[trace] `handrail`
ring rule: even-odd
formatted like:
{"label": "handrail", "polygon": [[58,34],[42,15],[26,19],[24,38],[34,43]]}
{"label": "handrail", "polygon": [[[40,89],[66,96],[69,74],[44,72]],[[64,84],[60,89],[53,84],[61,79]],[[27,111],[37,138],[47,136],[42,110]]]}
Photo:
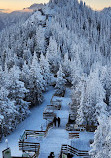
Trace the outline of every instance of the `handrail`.
{"label": "handrail", "polygon": [[77,125],[73,123],[67,123],[66,126],[66,130],[71,131],[69,130],[74,131],[85,131],[83,130],[90,131],[95,131],[97,128],[97,126],[91,125]]}
{"label": "handrail", "polygon": [[56,113],[52,112],[43,112],[43,118],[46,119],[53,119],[56,115]]}
{"label": "handrail", "polygon": [[53,97],[56,95],[53,94],[51,98],[50,102],[51,104]]}
{"label": "handrail", "polygon": [[53,127],[53,121],[49,123],[48,124],[46,128],[46,130],[42,131],[29,130],[25,130],[22,136],[21,135],[22,139],[20,138],[19,142],[24,142],[25,140],[25,138],[26,140],[28,136],[40,136],[40,135],[45,137],[46,136],[49,129],[49,128]]}
{"label": "handrail", "polygon": [[19,149],[23,151],[34,152],[36,153],[32,156],[31,157],[31,158],[35,158],[39,156],[40,144],[40,143],[26,142],[25,143],[25,139],[27,139],[27,136],[34,136],[38,135],[43,134],[43,136],[46,136],[49,129],[49,128],[53,126],[53,121],[49,123],[48,124],[45,131],[39,131],[29,130],[25,130],[23,134],[23,138],[19,140],[18,144],[19,142]]}
{"label": "handrail", "polygon": [[40,143],[24,142],[20,141],[22,142],[19,141],[19,150],[31,152],[39,153],[40,145]]}
{"label": "handrail", "polygon": [[47,131],[41,131],[29,130],[25,130],[26,136],[26,140],[29,135],[29,137],[34,136],[45,136],[46,132]]}
{"label": "handrail", "polygon": [[69,133],[69,139],[78,138],[79,138],[79,133]]}
{"label": "handrail", "polygon": [[69,145],[62,145],[61,150],[61,155],[62,153],[66,154],[70,153],[70,154],[78,156],[89,156],[89,155],[88,151],[82,150],[78,150],[78,149],[73,147]]}

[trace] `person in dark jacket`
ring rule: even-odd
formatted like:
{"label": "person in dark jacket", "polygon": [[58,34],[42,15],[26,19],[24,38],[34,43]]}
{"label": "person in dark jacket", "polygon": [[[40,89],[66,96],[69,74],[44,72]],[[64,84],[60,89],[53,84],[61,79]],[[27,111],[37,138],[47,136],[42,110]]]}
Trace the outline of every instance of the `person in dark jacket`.
{"label": "person in dark jacket", "polygon": [[72,158],[74,156],[72,154],[68,153],[67,158]]}
{"label": "person in dark jacket", "polygon": [[58,127],[60,127],[60,117],[58,117],[57,121],[58,119]]}
{"label": "person in dark jacket", "polygon": [[51,152],[49,158],[54,158],[55,157],[54,152]]}
{"label": "person in dark jacket", "polygon": [[54,117],[53,122],[56,128],[56,119],[57,121],[56,117]]}

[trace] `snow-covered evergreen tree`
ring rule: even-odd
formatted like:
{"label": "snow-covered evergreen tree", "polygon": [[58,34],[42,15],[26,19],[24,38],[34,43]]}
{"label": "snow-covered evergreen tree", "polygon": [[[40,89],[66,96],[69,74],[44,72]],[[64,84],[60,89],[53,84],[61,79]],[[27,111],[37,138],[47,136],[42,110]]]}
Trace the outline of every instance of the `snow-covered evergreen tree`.
{"label": "snow-covered evergreen tree", "polygon": [[[83,93],[82,96],[80,106],[78,110],[77,123],[78,124],[82,123],[85,124],[91,124],[89,125],[93,124],[96,125],[97,123],[97,118],[100,114],[102,110],[102,108],[106,109],[102,106],[103,104],[104,106],[103,101],[105,98],[105,91],[99,79],[98,72],[99,71],[93,71],[95,72],[91,72],[86,84],[86,88],[81,92]],[[101,106],[99,105],[101,104]]]}
{"label": "snow-covered evergreen tree", "polygon": [[111,116],[110,118],[107,114],[105,115],[101,114],[101,116],[99,118],[99,125],[96,131],[95,132],[94,139],[94,143],[90,146],[92,146],[92,149],[90,151],[91,158],[101,158],[99,157],[104,158],[110,158],[111,156],[111,147],[110,149],[111,145]]}
{"label": "snow-covered evergreen tree", "polygon": [[63,71],[65,75],[65,77],[70,83],[71,79],[71,61],[69,59],[68,54],[67,52],[64,56],[64,58],[62,66]]}
{"label": "snow-covered evergreen tree", "polygon": [[0,113],[3,117],[4,118],[3,121],[4,122],[3,127],[3,132],[4,136],[5,136],[10,133],[10,132],[14,130],[14,129],[18,123],[17,117],[18,118],[19,118],[19,114],[17,110],[17,106],[16,108],[14,99],[12,102],[8,97],[9,93],[7,89],[3,87],[1,87],[0,90],[0,95],[1,93],[0,98]]}
{"label": "snow-covered evergreen tree", "polygon": [[57,72],[59,68],[60,58],[60,51],[59,53],[58,48],[56,40],[54,40],[51,36],[50,38],[49,45],[47,49],[47,55],[46,53],[47,57],[47,58],[49,62],[50,66],[50,70],[55,73]]}
{"label": "snow-covered evergreen tree", "polygon": [[53,77],[50,71],[49,64],[49,63],[46,57],[42,54],[41,53],[40,62],[41,73],[45,82],[45,86],[46,88],[49,84],[50,86],[51,81],[51,77],[52,79]]}
{"label": "snow-covered evergreen tree", "polygon": [[60,64],[59,71],[57,73],[57,79],[55,89],[56,87],[56,92],[54,92],[58,95],[64,95],[65,89],[65,85],[66,79],[65,81],[64,76],[65,76],[62,69],[62,67]]}
{"label": "snow-covered evergreen tree", "polygon": [[28,106],[29,108],[29,103],[25,101],[24,102],[25,96],[28,91],[24,86],[24,82],[23,82],[19,80],[20,76],[20,71],[18,67],[16,66],[14,66],[14,67],[10,69],[9,74],[9,78],[8,78],[9,80],[7,86],[8,92],[9,90],[8,98],[10,98],[10,100],[15,102],[15,105],[17,110],[21,116],[19,119],[24,119],[29,113]]}
{"label": "snow-covered evergreen tree", "polygon": [[45,85],[45,80],[44,80],[42,75],[41,72],[40,65],[39,65],[37,57],[35,52],[34,51],[34,55],[33,57],[31,67],[30,65],[29,80],[30,94],[29,98],[28,98],[31,103],[35,105],[38,103],[41,103],[43,100],[43,96],[42,91],[46,89],[44,89]]}

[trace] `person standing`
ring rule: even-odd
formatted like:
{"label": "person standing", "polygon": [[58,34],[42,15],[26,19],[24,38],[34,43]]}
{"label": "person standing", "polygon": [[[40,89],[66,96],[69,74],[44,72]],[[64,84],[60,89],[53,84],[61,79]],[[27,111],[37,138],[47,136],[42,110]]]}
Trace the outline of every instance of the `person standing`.
{"label": "person standing", "polygon": [[57,121],[56,117],[54,117],[53,122],[56,128],[56,119]]}
{"label": "person standing", "polygon": [[60,117],[58,117],[57,121],[58,119],[58,127],[60,127]]}
{"label": "person standing", "polygon": [[51,152],[49,156],[47,157],[50,158],[54,158],[55,157],[54,152]]}

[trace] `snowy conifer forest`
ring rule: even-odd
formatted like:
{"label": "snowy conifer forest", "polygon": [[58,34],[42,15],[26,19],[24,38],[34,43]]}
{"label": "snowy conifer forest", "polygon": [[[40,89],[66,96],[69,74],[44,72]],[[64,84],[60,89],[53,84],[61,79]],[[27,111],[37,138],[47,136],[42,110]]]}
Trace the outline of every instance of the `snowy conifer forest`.
{"label": "snowy conifer forest", "polygon": [[30,113],[31,108],[44,102],[44,92],[48,91],[49,86],[55,85],[55,90],[59,95],[65,91],[65,84],[67,83],[71,85],[71,107],[76,106],[77,111],[76,120],[75,119],[76,124],[92,125],[97,126],[94,136],[94,141],[91,146],[90,154],[92,158],[111,158],[111,84],[111,8],[107,8],[101,11],[94,11],[84,3],[82,1],[78,2],[78,0],[50,0],[48,4],[44,4],[41,8],[31,13],[23,14],[21,20],[8,27],[2,28],[0,34],[0,119],[3,120],[3,134],[6,136],[15,130],[16,126],[26,118]]}

